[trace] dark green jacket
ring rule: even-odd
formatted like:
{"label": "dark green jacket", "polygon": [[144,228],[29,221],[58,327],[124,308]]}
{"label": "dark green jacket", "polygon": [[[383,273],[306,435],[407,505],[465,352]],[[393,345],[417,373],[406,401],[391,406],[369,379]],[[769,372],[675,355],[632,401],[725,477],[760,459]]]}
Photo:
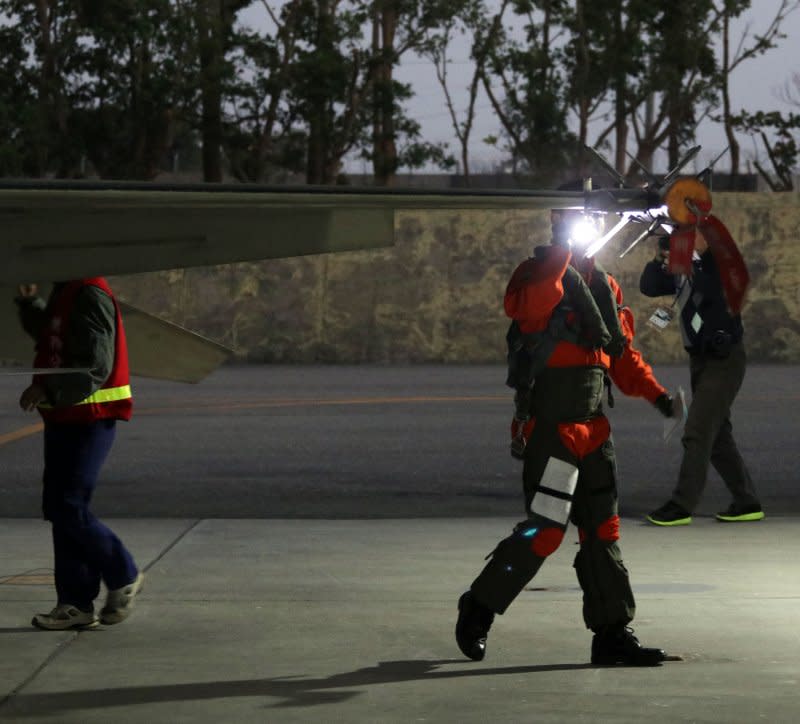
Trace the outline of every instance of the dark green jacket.
{"label": "dark green jacket", "polygon": [[[78,373],[49,375],[42,377],[49,403],[55,407],[64,407],[76,404],[100,388],[107,379],[113,367],[115,350],[116,318],[114,303],[106,293],[94,286],[84,286],[76,296],[72,313],[69,320],[63,356],[65,367],[89,368],[89,373]],[[38,342],[42,332],[51,319],[50,304],[63,284],[55,284],[47,302],[41,297],[19,297],[15,299],[22,325],[26,332]]]}

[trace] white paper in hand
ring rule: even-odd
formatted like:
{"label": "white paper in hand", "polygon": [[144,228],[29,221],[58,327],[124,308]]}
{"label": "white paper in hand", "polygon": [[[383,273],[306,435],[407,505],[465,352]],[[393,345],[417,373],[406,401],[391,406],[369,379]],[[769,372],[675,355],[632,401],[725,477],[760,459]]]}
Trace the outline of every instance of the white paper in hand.
{"label": "white paper in hand", "polygon": [[688,412],[683,388],[679,386],[674,397],[674,413],[673,417],[664,419],[663,440],[667,442],[676,430],[683,427],[688,416]]}

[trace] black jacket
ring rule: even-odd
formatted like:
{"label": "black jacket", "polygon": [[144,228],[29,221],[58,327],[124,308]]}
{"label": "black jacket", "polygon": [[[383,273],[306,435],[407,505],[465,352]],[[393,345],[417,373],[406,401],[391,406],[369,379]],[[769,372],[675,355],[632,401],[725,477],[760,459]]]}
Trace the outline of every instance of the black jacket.
{"label": "black jacket", "polygon": [[671,275],[659,260],[650,261],[645,267],[640,278],[640,290],[644,295],[652,297],[678,294],[678,303],[680,307],[680,322],[684,345],[690,353],[725,354],[730,345],[742,341],[743,329],[740,315],[731,315],[728,309],[718,269],[710,250],[693,260],[693,273],[691,278]]}

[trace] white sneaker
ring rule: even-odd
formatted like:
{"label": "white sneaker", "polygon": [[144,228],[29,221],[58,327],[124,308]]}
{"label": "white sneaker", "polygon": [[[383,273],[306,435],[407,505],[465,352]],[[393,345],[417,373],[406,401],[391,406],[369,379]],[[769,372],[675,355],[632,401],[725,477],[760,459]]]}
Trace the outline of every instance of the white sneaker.
{"label": "white sneaker", "polygon": [[94,610],[85,612],[70,604],[58,604],[48,613],[41,613],[35,614],[32,620],[32,625],[45,630],[91,629],[98,626],[98,618]]}
{"label": "white sneaker", "polygon": [[100,613],[100,622],[105,625],[112,625],[123,621],[130,615],[133,605],[135,596],[139,593],[142,587],[144,579],[144,575],[140,572],[132,583],[117,589],[109,590],[105,604]]}

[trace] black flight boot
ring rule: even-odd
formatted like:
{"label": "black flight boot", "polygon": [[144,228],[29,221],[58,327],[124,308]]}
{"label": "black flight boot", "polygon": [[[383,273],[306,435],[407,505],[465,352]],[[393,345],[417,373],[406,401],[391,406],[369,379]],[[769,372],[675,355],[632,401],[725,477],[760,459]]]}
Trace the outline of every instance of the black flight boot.
{"label": "black flight boot", "polygon": [[666,654],[662,649],[654,648],[646,648],[641,645],[630,627],[621,626],[610,626],[596,633],[593,638],[591,652],[591,663],[597,665],[659,666],[666,658]]}
{"label": "black flight boot", "polygon": [[458,609],[459,613],[455,631],[457,644],[464,655],[473,660],[480,661],[485,657],[487,636],[495,616],[494,612],[474,599],[471,591],[464,592],[458,602]]}

